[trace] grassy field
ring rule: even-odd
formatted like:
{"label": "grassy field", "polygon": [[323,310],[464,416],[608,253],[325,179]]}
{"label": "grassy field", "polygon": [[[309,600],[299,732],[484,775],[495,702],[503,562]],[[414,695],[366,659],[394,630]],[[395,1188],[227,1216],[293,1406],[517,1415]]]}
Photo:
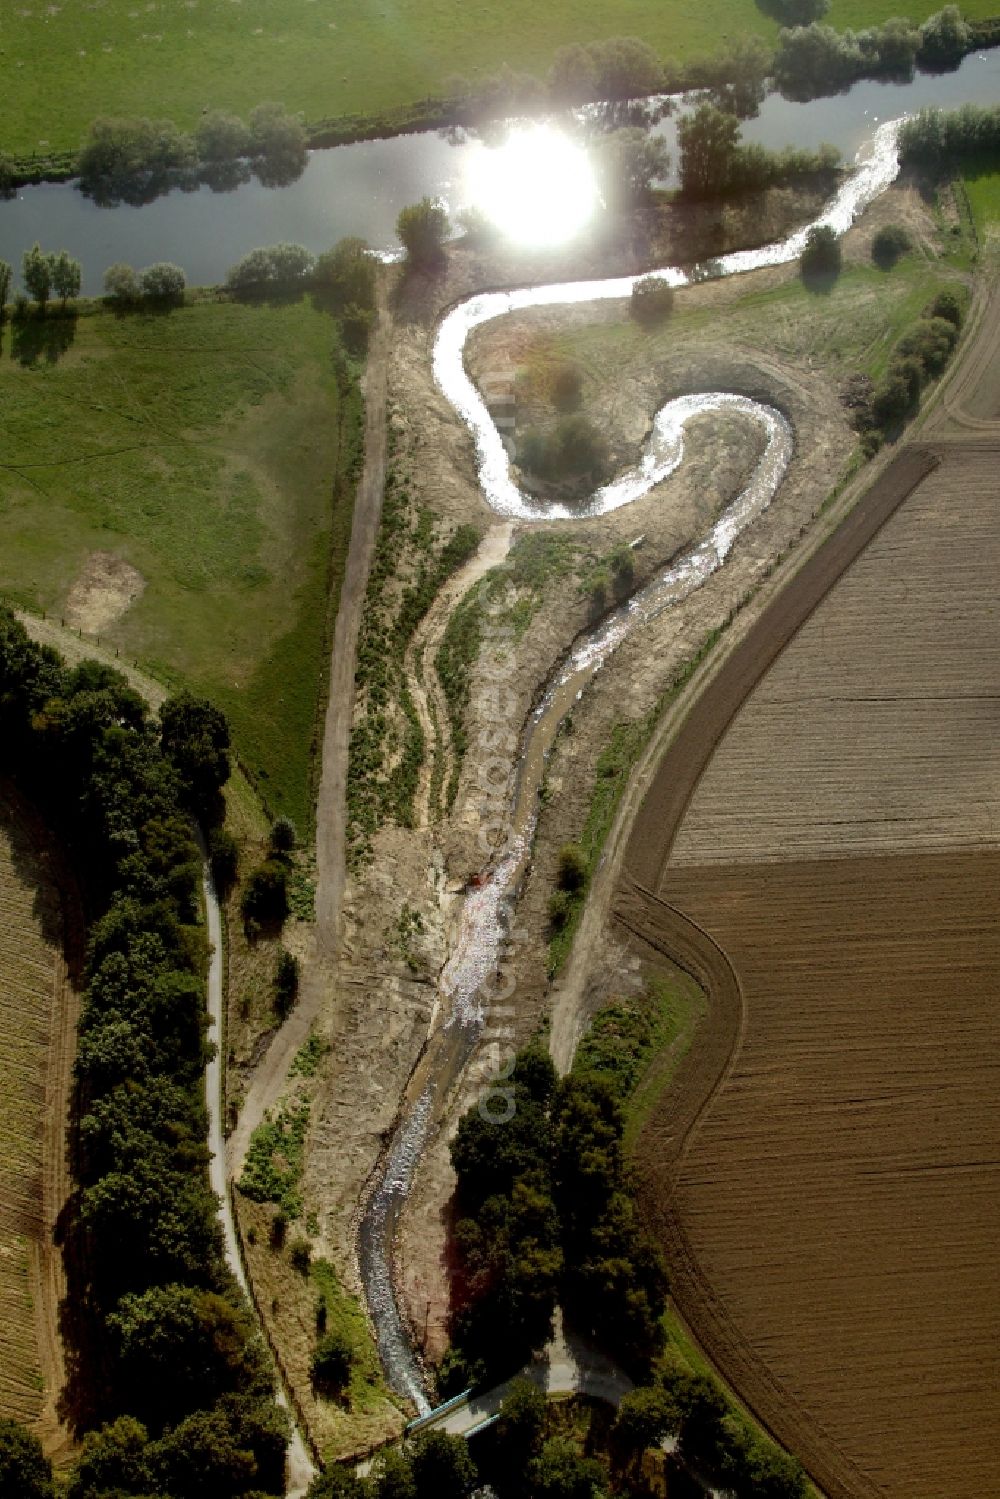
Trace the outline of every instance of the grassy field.
{"label": "grassy field", "polygon": [[[278,99],[312,119],[352,112],[375,113],[443,91],[453,74],[474,78],[494,73],[502,63],[537,74],[545,73],[558,46],[615,35],[637,35],[675,61],[712,51],[749,32],[773,37],[777,27],[752,0],[555,0],[543,7],[520,0],[502,7],[479,0],[385,0],[371,5],[351,0],[117,0],[91,5],[75,0],[56,5],[30,0],[25,5],[5,5],[1,38],[5,84],[0,101],[0,148],[20,153],[76,148],[93,117],[115,112],[170,116],[183,126],[194,126],[205,107],[247,110],[266,99]],[[838,27],[869,25],[903,11],[919,21],[940,7],[935,0],[833,0],[829,20]],[[974,19],[997,13],[997,0],[965,0],[962,9]]]}
{"label": "grassy field", "polygon": [[[55,362],[30,356],[9,326],[0,349],[0,406],[4,413],[4,447],[0,467],[0,592],[30,608],[64,616],[84,594],[89,630],[161,676],[208,694],[230,715],[238,749],[274,813],[287,812],[305,829],[310,821],[312,742],[324,665],[331,563],[343,562],[350,528],[350,501],[333,502],[334,476],[355,431],[353,396],[341,403],[331,365],[334,324],[306,302],[278,307],[246,307],[205,301],[159,316],[96,313],[78,318],[72,343]],[[142,576],[120,598],[102,588],[100,566],[126,564]]]}
{"label": "grassy field", "polygon": [[1000,172],[984,173],[976,175],[968,175],[965,179],[965,185],[974,219],[980,236],[984,236],[989,232],[995,233],[1000,222]]}
{"label": "grassy field", "polygon": [[[917,254],[905,257],[888,274],[862,262],[847,266],[826,295],[811,293],[797,277],[770,288],[745,292],[726,307],[724,327],[731,342],[768,348],[775,357],[795,364],[819,353],[832,372],[847,375],[861,370],[877,379],[883,374],[895,342],[947,280],[941,263]],[[560,335],[555,341],[558,354],[581,365],[587,373],[602,370],[611,384],[614,370],[671,351],[681,339],[696,339],[700,333],[717,338],[721,322],[717,307],[701,304],[695,293],[688,299],[681,293],[674,315],[659,329],[650,333],[627,317],[616,323],[594,323]]]}

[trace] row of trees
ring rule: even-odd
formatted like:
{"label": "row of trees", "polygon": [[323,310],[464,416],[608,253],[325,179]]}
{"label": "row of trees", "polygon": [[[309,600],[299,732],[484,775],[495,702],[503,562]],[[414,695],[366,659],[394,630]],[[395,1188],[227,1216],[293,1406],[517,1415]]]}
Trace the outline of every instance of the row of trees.
{"label": "row of trees", "polygon": [[[79,295],[82,273],[80,262],[69,255],[68,251],[44,252],[36,241],[34,246],[24,254],[22,261],[22,277],[27,294],[43,311],[53,291],[65,303]],[[13,277],[12,268],[5,262],[0,262],[0,312],[9,295]]]}
{"label": "row of trees", "polygon": [[274,1403],[269,1361],[224,1259],[216,1200],[209,1187],[203,1071],[209,1048],[205,1007],[206,942],[199,914],[200,860],[190,818],[217,821],[229,762],[229,732],[224,717],[208,703],[184,693],[167,700],[155,721],[121,675],[92,661],[67,669],[53,651],[34,645],[9,610],[0,610],[0,773],[12,777],[47,818],[77,871],[88,935],[76,1065],[76,1190],[67,1222],[67,1260],[78,1347],[69,1399],[79,1425],[92,1428],[67,1491],[69,1499],[96,1499],[100,1495],[221,1495],[282,1492],[287,1422]]}
{"label": "row of trees", "polygon": [[102,204],[145,203],[176,185],[203,182],[218,190],[230,190],[254,175],[266,186],[282,185],[299,177],[307,161],[307,134],[302,119],[278,104],[266,103],[253,110],[247,122],[235,115],[219,111],[206,112],[193,135],[183,132],[170,120],[152,120],[142,117],[103,117],[94,121],[78,162],[82,189]]}
{"label": "row of trees", "polygon": [[473,84],[457,76],[445,83],[449,99],[463,119],[593,101],[623,101],[696,88],[712,89],[718,102],[742,114],[753,113],[762,98],[766,79],[773,76],[779,88],[795,97],[814,97],[835,92],[860,76],[909,75],[916,64],[928,68],[953,67],[965,54],[992,39],[990,24],[966,23],[957,7],[950,4],[918,26],[903,17],[857,32],[839,32],[823,24],[831,0],[761,0],[761,4],[782,26],[774,51],[761,38],[747,38],[710,56],[690,59],[681,65],[662,59],[648,44],[635,37],[612,37],[588,45],[574,44],[558,49],[545,80],[502,66],[494,76]]}
{"label": "row of trees", "polygon": [[921,390],[944,371],[957,342],[962,320],[962,306],[955,292],[945,291],[938,294],[922,315],[895,345],[884,377],[878,384],[859,389],[852,403],[855,409],[855,421],[867,449],[872,452],[878,447],[884,434],[898,428],[916,408]]}
{"label": "row of trees", "polygon": [[586,1073],[557,1082],[550,1058],[541,1048],[532,1047],[519,1054],[514,1071],[515,1113],[506,1123],[490,1123],[475,1107],[463,1117],[452,1146],[452,1161],[457,1175],[455,1240],[460,1268],[456,1286],[451,1348],[441,1375],[449,1387],[495,1379],[517,1367],[548,1341],[557,1298],[576,1325],[632,1370],[642,1371],[658,1351],[666,1282],[661,1258],[639,1229],[628,1188],[622,1149],[623,1115],[613,1089],[599,1075]]}
{"label": "row of trees", "polygon": [[958,7],[950,4],[918,26],[904,18],[892,18],[883,24],[860,31],[838,31],[817,21],[781,31],[773,62],[773,75],[778,88],[792,98],[812,98],[838,91],[862,77],[879,76],[909,77],[917,64],[929,69],[955,66],[977,43],[978,33],[962,17]]}

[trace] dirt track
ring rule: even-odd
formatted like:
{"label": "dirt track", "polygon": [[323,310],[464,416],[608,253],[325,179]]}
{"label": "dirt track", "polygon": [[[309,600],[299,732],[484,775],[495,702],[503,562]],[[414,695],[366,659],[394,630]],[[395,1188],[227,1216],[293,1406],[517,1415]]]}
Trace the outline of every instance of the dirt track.
{"label": "dirt track", "polygon": [[392,326],[382,306],[363,378],[366,413],[364,470],[357,490],[348,555],[335,626],[316,813],[316,853],[317,867],[315,947],[303,960],[298,1003],[273,1039],[248,1088],[228,1144],[229,1178],[238,1180],[253,1131],[279,1100],[292,1060],[305,1041],[334,988],[346,867],[346,784],[357,640],[367,579],[380,520],[386,461],[386,385]]}

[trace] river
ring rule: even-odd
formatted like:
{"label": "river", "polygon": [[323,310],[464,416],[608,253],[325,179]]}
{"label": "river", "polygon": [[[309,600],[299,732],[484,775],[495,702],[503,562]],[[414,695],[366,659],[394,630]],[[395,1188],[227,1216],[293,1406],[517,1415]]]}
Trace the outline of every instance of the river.
{"label": "river", "polygon": [[[284,188],[265,188],[254,180],[230,192],[176,190],[146,206],[98,207],[71,183],[44,184],[20,190],[12,200],[0,201],[0,256],[19,268],[23,252],[37,240],[47,249],[65,248],[82,262],[84,294],[100,294],[104,269],[117,260],[141,267],[161,259],[181,265],[193,286],[221,283],[228,268],[253,247],[291,240],[319,253],[345,235],[361,235],[376,249],[396,248],[395,221],[401,208],[426,194],[444,201],[454,216],[471,203],[485,148],[479,140],[428,132],[313,151],[302,177]],[[908,84],[862,80],[842,94],[798,105],[771,93],[756,118],[743,124],[743,137],[776,149],[787,146],[812,147],[829,140],[850,160],[878,122],[931,105],[951,107],[964,102],[995,103],[1000,97],[1000,49],[968,56],[954,72],[935,75],[919,73]],[[669,145],[676,168],[676,119],[668,118],[656,128]],[[662,185],[676,185],[673,174]]]}
{"label": "river", "polygon": [[[445,316],[436,335],[433,360],[435,380],[474,438],[483,497],[497,514],[530,522],[607,514],[644,496],[683,462],[685,426],[695,417],[726,408],[763,427],[765,449],[747,485],[704,536],[592,630],[580,637],[555,669],[522,735],[504,842],[480,886],[466,894],[450,954],[438,981],[442,1017],[410,1080],[393,1135],[372,1184],[360,1224],[358,1261],[386,1372],[397,1391],[410,1397],[422,1414],[429,1410],[425,1378],[398,1306],[393,1263],[401,1216],[421,1157],[443,1115],[449,1093],[476,1051],[488,1017],[490,981],[497,971],[513,905],[530,857],[546,761],[560,724],[586,686],[628,636],[689,595],[723,565],[736,540],[769,505],[783,480],[794,447],[791,426],[777,410],[743,396],[722,391],[682,396],[661,406],[639,463],[574,510],[540,505],[514,483],[508,452],[480,394],[464,367],[464,346],[473,328],[519,309],[627,298],[636,277],[535,286],[469,297]],[[872,131],[854,170],[816,221],[843,235],[861,211],[889,186],[899,172],[896,121],[886,121]],[[777,244],[724,256],[713,265],[713,274],[728,275],[796,260],[809,232],[805,227]],[[667,266],[654,273],[673,286],[688,284],[698,273]]]}

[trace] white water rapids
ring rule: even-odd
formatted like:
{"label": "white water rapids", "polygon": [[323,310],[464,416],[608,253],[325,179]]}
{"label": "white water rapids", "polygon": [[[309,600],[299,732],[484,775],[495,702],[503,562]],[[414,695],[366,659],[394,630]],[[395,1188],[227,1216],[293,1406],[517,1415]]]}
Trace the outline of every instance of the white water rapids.
{"label": "white water rapids", "polygon": [[[507,450],[482,398],[465,369],[463,349],[472,330],[485,322],[523,309],[627,298],[640,275],[524,288],[474,296],[458,305],[442,320],[434,346],[433,371],[439,387],[468,426],[475,441],[483,496],[498,515],[528,522],[604,515],[643,496],[681,465],[684,428],[693,417],[726,408],[760,424],[766,448],[748,484],[701,539],[576,644],[554,672],[521,740],[521,765],[538,727],[554,716],[560,718],[625,637],[689,595],[722,565],[739,535],[770,504],[784,477],[794,447],[790,426],[778,410],[727,391],[689,395],[667,402],[657,413],[640,462],[580,506],[544,505],[525,494],[513,481]],[[438,983],[447,1017],[422,1058],[420,1085],[413,1103],[405,1104],[363,1213],[359,1241],[362,1277],[385,1368],[394,1387],[414,1400],[420,1414],[429,1412],[423,1372],[398,1308],[392,1270],[393,1248],[401,1211],[435,1120],[435,1100],[443,1100],[472,1055],[483,1028],[486,1007],[485,986],[497,967],[506,933],[506,916],[527,862],[538,816],[537,786],[520,783],[511,805],[510,838],[496,857],[483,885],[465,897],[451,954]],[[824,225],[843,235],[863,209],[889,186],[898,173],[897,120],[881,124],[854,171],[816,222],[775,244],[718,258],[700,275],[672,267],[649,273],[677,288],[711,275],[722,276],[797,260],[811,227]],[[518,815],[527,797],[527,815]]]}

